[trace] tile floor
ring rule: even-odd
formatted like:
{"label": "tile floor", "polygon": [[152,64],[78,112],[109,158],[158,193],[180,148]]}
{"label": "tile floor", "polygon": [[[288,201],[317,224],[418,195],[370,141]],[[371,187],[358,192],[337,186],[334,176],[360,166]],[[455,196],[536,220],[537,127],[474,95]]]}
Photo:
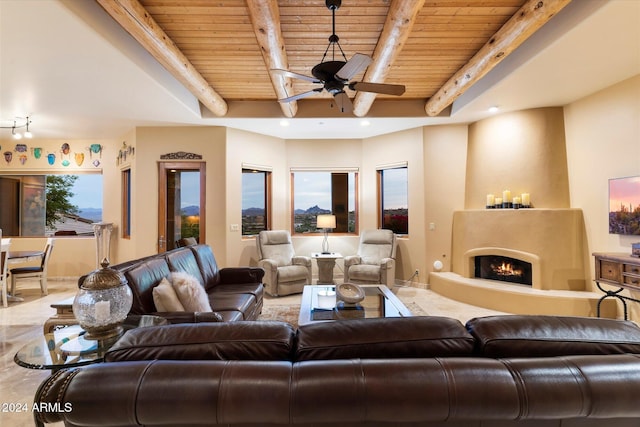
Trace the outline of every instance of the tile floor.
{"label": "tile floor", "polygon": [[[41,336],[43,322],[56,312],[49,305],[74,296],[77,290],[77,280],[49,280],[49,295],[41,296],[38,282],[20,282],[18,293],[25,301],[10,303],[8,308],[0,307],[0,406],[0,426],[23,427],[34,425],[31,410],[33,396],[39,384],[49,375],[49,371],[32,370],[20,367],[13,360],[15,353],[30,340]],[[474,317],[501,313],[450,300],[426,289],[410,287],[398,287],[393,290],[405,301],[412,301],[422,308],[428,314],[457,318],[463,323]],[[264,304],[282,305],[288,302],[299,304],[300,294],[278,298],[265,297]],[[23,410],[26,406],[26,411],[19,412],[17,408]],[[62,424],[51,424],[55,426]]]}

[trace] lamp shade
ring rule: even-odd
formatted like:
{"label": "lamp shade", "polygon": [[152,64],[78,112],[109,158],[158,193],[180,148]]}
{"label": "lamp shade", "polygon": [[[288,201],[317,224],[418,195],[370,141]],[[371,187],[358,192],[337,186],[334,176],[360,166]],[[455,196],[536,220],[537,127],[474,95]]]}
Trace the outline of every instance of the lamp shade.
{"label": "lamp shade", "polygon": [[327,214],[323,214],[321,215],[317,215],[317,228],[332,229],[336,228],[336,219],[335,215]]}

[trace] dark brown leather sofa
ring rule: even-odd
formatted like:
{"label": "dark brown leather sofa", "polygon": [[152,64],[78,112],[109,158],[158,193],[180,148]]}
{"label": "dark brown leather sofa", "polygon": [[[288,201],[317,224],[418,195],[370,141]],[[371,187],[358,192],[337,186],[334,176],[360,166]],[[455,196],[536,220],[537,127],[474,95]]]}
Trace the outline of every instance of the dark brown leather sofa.
{"label": "dark brown leather sofa", "polygon": [[406,427],[481,427],[575,427],[579,426],[636,427],[640,425],[640,329],[632,322],[587,318],[539,316],[499,316],[473,319],[464,326],[456,320],[440,317],[347,320],[303,325],[297,331],[284,322],[242,322],[185,324],[133,329],[125,334],[106,355],[105,363],[58,371],[43,382],[35,397],[36,406],[45,410],[35,413],[37,422],[63,422],[68,426],[209,426]]}
{"label": "dark brown leather sofa", "polygon": [[[133,303],[129,314],[153,314],[167,318],[172,323],[190,323],[220,321],[255,320],[262,311],[264,291],[262,281],[264,269],[255,267],[240,267],[218,268],[211,246],[200,244],[180,248],[135,260],[128,261],[110,267],[123,273],[133,294]],[[158,313],[153,301],[153,288],[158,285],[163,278],[176,271],[188,273],[196,278],[206,289],[213,312],[168,312]]]}

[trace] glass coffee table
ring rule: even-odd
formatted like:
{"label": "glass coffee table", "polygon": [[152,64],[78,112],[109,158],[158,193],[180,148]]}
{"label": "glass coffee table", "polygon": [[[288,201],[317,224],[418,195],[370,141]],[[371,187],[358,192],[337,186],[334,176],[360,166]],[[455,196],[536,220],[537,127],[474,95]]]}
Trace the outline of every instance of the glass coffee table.
{"label": "glass coffee table", "polygon": [[[109,349],[120,337],[103,340],[92,340],[84,338],[85,331],[78,324],[57,328],[44,333],[42,337],[32,340],[22,347],[14,356],[14,362],[23,367],[31,369],[48,369],[53,371],[64,368],[81,366],[89,364],[101,362]],[[131,315],[123,322],[123,330],[127,330],[141,327],[168,324],[166,319],[158,316],[146,315]]]}
{"label": "glass coffee table", "polygon": [[358,285],[364,290],[365,296],[364,300],[354,305],[345,304],[336,298],[335,285],[306,285],[303,290],[298,324],[302,325],[314,322],[325,321],[344,320],[362,318],[401,317],[408,317],[412,315],[408,308],[395,296],[386,285]]}

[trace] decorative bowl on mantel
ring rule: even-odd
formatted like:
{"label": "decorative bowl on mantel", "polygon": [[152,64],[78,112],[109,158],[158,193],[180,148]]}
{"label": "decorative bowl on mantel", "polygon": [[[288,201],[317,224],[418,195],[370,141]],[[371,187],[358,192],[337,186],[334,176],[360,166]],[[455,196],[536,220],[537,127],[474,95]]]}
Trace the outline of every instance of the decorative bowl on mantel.
{"label": "decorative bowl on mantel", "polygon": [[342,301],[346,304],[356,304],[361,301],[365,298],[365,294],[363,289],[356,284],[348,283],[344,283],[336,286],[336,291],[338,300]]}

